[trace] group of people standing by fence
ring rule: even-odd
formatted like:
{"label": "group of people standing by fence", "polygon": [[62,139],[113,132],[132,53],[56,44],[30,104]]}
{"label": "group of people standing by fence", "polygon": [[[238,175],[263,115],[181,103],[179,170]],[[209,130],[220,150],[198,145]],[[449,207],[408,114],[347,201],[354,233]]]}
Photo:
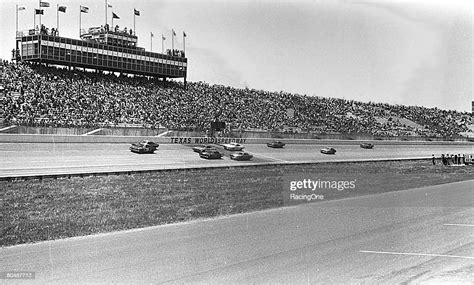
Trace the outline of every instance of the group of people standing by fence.
{"label": "group of people standing by fence", "polygon": [[[457,154],[441,154],[441,162],[444,166],[453,165],[461,165],[473,163],[473,159],[472,155],[464,154],[465,155]],[[432,157],[432,161],[433,165],[434,165],[438,164],[436,163],[437,159],[433,153]]]}

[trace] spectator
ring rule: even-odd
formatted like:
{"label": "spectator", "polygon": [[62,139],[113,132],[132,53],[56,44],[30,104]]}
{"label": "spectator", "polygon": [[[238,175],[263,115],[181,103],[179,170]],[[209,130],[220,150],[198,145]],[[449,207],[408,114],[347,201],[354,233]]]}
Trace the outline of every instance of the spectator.
{"label": "spectator", "polygon": [[442,162],[444,166],[448,165],[447,159],[446,158],[444,154],[441,155]]}

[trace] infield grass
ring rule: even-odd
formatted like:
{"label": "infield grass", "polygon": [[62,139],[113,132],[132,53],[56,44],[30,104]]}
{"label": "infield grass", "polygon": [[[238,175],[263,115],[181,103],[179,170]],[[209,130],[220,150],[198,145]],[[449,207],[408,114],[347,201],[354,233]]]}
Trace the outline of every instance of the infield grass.
{"label": "infield grass", "polygon": [[342,180],[352,175],[358,175],[357,187],[352,191],[333,191],[334,194],[326,195],[325,200],[401,190],[465,180],[474,179],[474,167],[444,167],[439,165],[433,166],[429,160],[408,161],[339,163],[328,163],[305,165],[268,166],[169,171],[143,174],[17,181],[0,181],[1,226],[0,245],[4,246],[128,229],[137,228],[260,210],[283,206],[283,180],[287,175],[305,173],[329,180]]}

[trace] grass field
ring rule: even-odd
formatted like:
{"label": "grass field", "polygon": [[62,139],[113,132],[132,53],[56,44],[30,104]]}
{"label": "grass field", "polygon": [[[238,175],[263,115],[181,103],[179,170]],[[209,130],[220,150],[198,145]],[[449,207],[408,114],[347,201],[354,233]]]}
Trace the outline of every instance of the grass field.
{"label": "grass field", "polygon": [[284,206],[283,199],[283,181],[291,176],[306,174],[328,180],[346,180],[351,177],[357,177],[357,187],[350,191],[332,191],[325,193],[325,200],[407,189],[470,179],[474,179],[474,167],[444,167],[439,165],[433,166],[429,160],[415,161],[343,163],[329,163],[306,165],[271,166],[193,170],[183,170],[129,175],[17,181],[0,181],[1,226],[0,245],[5,246],[68,237],[157,225],[266,209]]}

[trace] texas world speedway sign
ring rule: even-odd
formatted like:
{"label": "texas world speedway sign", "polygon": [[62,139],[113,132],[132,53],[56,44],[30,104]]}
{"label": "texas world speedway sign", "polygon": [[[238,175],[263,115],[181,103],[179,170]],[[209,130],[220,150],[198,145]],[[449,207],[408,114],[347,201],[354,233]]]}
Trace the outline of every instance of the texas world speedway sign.
{"label": "texas world speedway sign", "polygon": [[169,142],[176,144],[224,144],[233,142],[242,144],[246,142],[246,139],[242,138],[236,138],[216,137],[171,137]]}

